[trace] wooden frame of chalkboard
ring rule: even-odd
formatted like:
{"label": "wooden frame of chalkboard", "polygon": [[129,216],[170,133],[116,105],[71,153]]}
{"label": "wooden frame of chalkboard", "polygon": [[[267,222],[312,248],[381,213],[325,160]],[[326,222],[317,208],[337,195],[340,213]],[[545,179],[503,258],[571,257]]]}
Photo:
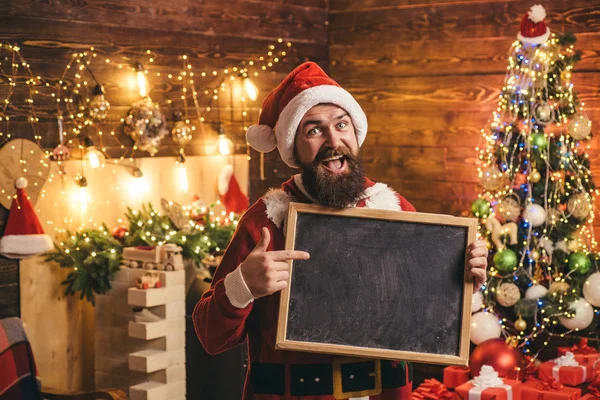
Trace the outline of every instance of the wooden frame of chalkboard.
{"label": "wooden frame of chalkboard", "polygon": [[[472,280],[466,272],[467,246],[476,239],[477,219],[443,215],[358,208],[337,210],[310,204],[290,203],[288,214],[286,236],[286,250],[303,250],[311,252],[311,259],[290,261],[289,286],[281,292],[276,349],[333,354],[347,356],[412,361],[446,365],[467,365],[469,356]],[[375,257],[386,257],[388,268],[382,258],[379,264],[370,262],[375,258],[363,259],[369,251],[366,246],[374,246]],[[426,269],[432,262],[447,268],[435,269],[436,275],[418,269]],[[425,295],[411,296],[419,285],[427,289]],[[329,263],[326,270],[317,264],[326,252],[325,261]],[[374,264],[380,274],[369,274],[365,269]],[[372,297],[389,300],[384,302],[368,304]],[[335,320],[341,305],[347,312]],[[351,272],[351,279],[336,279],[341,275]],[[415,262],[415,258],[432,261],[425,264]],[[357,286],[366,283],[375,285],[366,288]],[[411,319],[419,322],[417,326],[409,325]],[[381,289],[381,285],[389,285],[391,290]],[[344,295],[351,304],[345,307]],[[403,290],[391,292],[404,284]],[[338,243],[339,249],[331,248]],[[343,226],[349,229],[335,229]],[[386,230],[394,235],[386,235]]]}

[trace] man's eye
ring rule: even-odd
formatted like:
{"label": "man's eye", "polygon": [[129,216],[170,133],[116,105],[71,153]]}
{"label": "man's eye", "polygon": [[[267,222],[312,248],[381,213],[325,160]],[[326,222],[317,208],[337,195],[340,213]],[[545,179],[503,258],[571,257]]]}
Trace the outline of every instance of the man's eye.
{"label": "man's eye", "polygon": [[320,128],[311,128],[307,133],[308,136],[312,136],[321,133],[321,132]]}
{"label": "man's eye", "polygon": [[337,129],[342,129],[346,127],[347,125],[347,123],[343,121],[339,123],[338,123],[337,127],[339,128]]}

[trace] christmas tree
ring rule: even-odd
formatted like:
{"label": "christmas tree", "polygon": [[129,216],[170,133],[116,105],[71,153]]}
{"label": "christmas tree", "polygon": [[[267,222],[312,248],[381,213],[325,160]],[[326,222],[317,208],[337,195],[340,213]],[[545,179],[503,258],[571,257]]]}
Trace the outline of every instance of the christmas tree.
{"label": "christmas tree", "polygon": [[510,48],[506,77],[497,108],[488,127],[482,131],[486,145],[478,150],[481,165],[478,171],[484,189],[472,206],[473,214],[480,219],[479,231],[489,242],[491,260],[487,283],[474,298],[474,312],[482,310],[473,316],[472,341],[477,344],[489,338],[503,336],[529,353],[531,344],[540,340],[544,345],[552,335],[565,335],[579,330],[584,336],[600,329],[600,275],[592,225],[595,188],[586,151],[591,133],[591,123],[577,97],[572,80],[572,68],[580,57],[574,50],[575,36],[552,34],[544,22],[545,10],[536,4],[523,19],[518,39]]}

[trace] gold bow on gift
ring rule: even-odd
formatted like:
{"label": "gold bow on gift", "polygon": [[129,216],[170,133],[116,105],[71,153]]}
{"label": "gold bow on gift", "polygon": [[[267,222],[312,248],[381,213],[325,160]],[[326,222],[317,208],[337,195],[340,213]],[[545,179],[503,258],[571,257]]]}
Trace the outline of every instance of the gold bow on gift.
{"label": "gold bow on gift", "polygon": [[489,217],[485,224],[487,230],[491,232],[491,238],[498,251],[506,247],[503,241],[502,242],[502,237],[508,235],[510,239],[510,244],[512,245],[517,244],[518,227],[516,223],[512,222],[507,223],[503,225],[494,217]]}

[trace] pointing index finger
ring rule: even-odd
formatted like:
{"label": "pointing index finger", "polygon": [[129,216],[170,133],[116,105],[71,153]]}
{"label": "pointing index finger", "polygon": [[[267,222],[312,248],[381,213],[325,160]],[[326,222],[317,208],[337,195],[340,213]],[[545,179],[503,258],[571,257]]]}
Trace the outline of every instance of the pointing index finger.
{"label": "pointing index finger", "polygon": [[269,253],[274,261],[298,260],[305,260],[310,258],[310,254],[304,251],[286,250],[279,251],[273,251]]}

